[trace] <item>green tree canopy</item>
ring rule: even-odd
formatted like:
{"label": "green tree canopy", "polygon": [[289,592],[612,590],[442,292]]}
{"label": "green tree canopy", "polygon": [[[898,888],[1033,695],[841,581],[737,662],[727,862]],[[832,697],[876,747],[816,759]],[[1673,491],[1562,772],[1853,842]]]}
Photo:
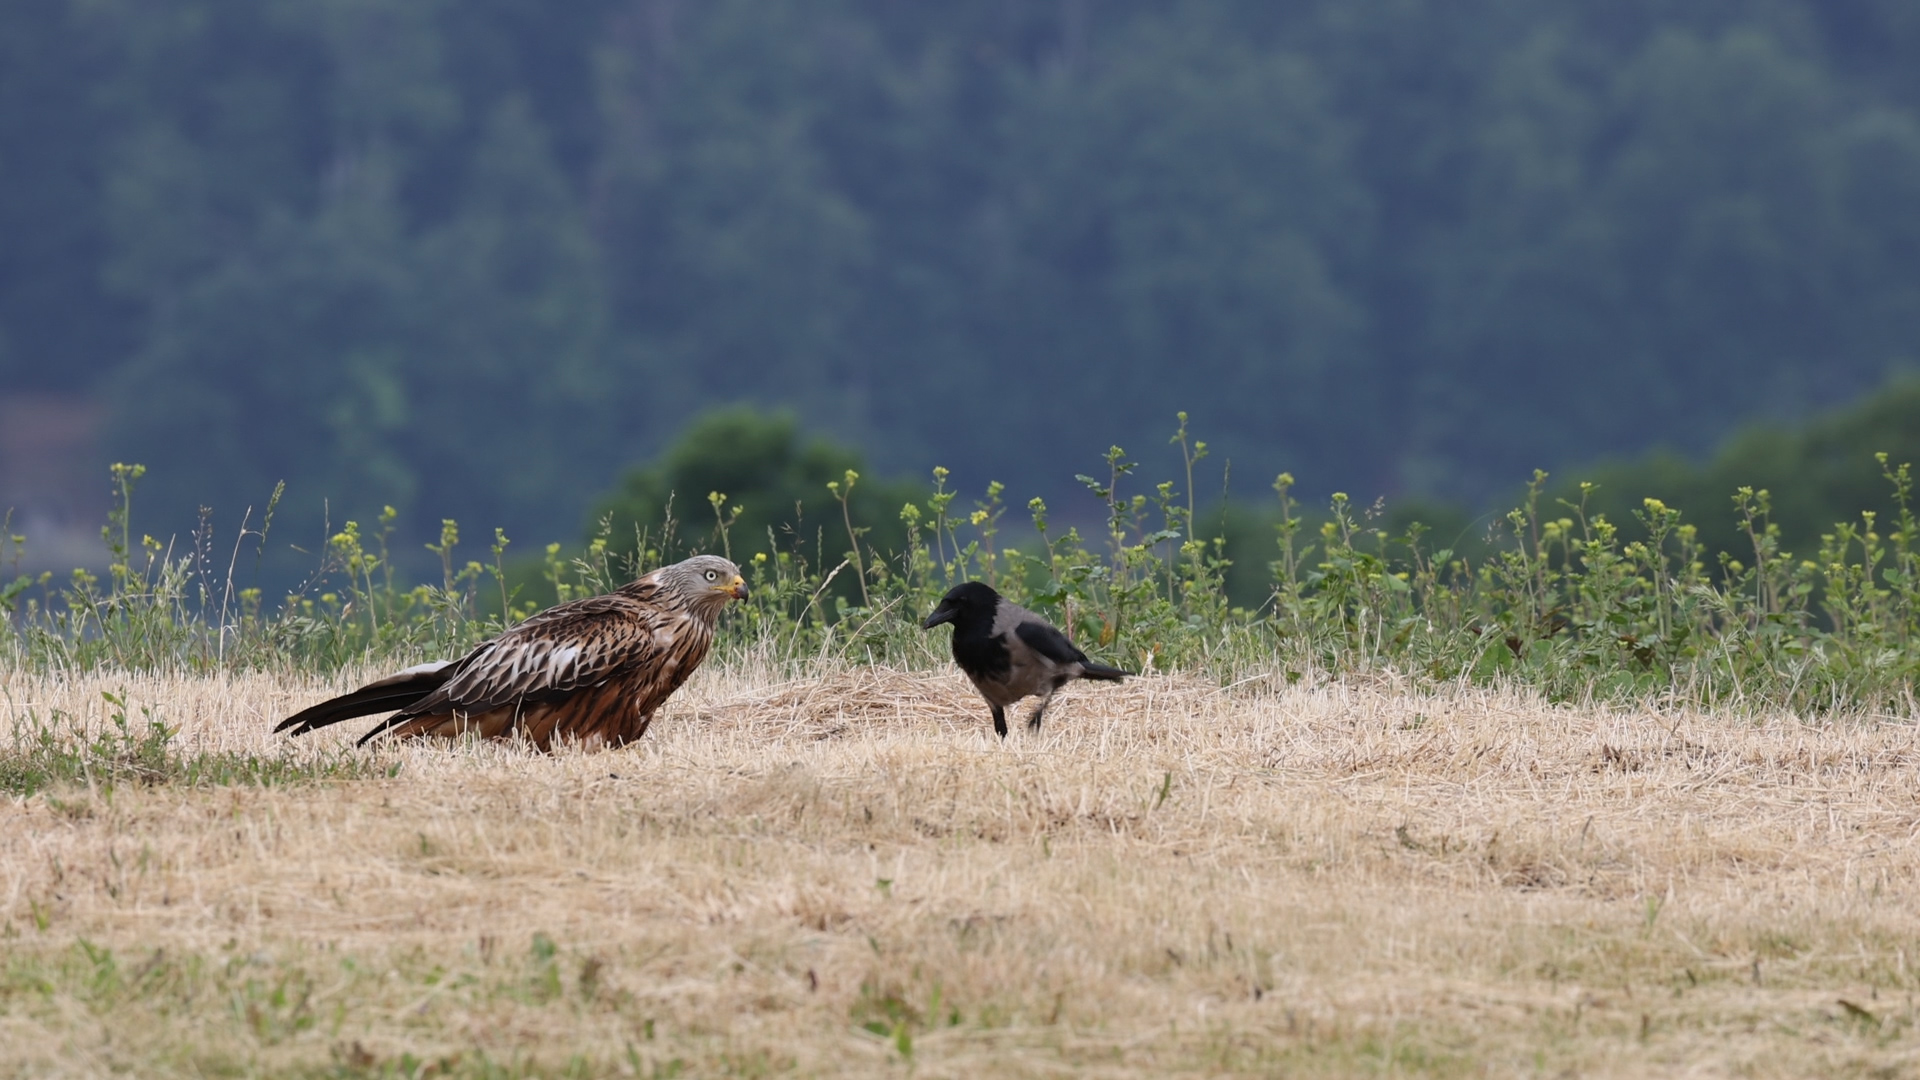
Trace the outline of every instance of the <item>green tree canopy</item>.
{"label": "green tree canopy", "polygon": [[[898,514],[904,504],[925,498],[920,485],[868,475],[861,453],[818,436],[803,436],[794,415],[736,406],[702,414],[656,461],[629,470],[596,509],[593,530],[608,527],[610,548],[631,554],[642,541],[669,558],[683,551],[729,552],[740,563],[758,553],[797,552],[812,562],[834,565],[851,546],[846,525],[862,531],[862,545],[889,558],[904,552],[905,531]],[[849,472],[857,474],[844,511],[830,484],[839,485],[844,493]],[[718,509],[710,503],[716,494],[726,499]],[[724,540],[719,529],[723,520],[728,526]]]}
{"label": "green tree canopy", "polygon": [[1875,455],[1887,454],[1886,468],[1920,464],[1920,377],[1903,377],[1859,403],[1815,417],[1803,425],[1760,423],[1741,429],[1704,463],[1665,450],[1641,458],[1566,471],[1570,484],[1558,484],[1559,497],[1578,502],[1577,481],[1585,480],[1595,485],[1587,506],[1622,526],[1624,535],[1640,535],[1633,514],[1646,498],[1656,498],[1684,512],[1684,521],[1695,524],[1708,551],[1725,551],[1750,561],[1751,550],[1732,500],[1741,486],[1770,493],[1771,520],[1780,527],[1782,549],[1811,559],[1836,522],[1858,522],[1861,510],[1876,511],[1882,534],[1895,522],[1894,490]]}

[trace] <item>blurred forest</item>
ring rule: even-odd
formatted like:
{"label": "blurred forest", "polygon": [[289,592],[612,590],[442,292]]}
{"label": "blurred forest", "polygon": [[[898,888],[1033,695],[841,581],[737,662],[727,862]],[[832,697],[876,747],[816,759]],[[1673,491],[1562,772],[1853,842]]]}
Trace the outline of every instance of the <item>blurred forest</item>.
{"label": "blurred forest", "polygon": [[877,481],[949,465],[959,487],[1064,498],[1110,443],[1158,455],[1180,408],[1251,499],[1284,467],[1312,490],[1475,502],[1510,491],[1530,473],[1663,445],[1697,457],[1753,418],[1789,420],[1866,393],[1914,361],[1920,338],[1920,6],[1909,0],[1021,0],[933,4],[878,0],[170,0],[9,0],[0,24],[0,394],[74,395],[104,403],[106,452],[151,467],[141,494],[150,528],[190,526],[196,506],[219,507],[229,528],[284,478],[283,521],[301,537],[391,503],[418,529],[444,516],[534,542],[576,538],[627,467],[665,449],[703,408],[740,402],[791,407],[803,427],[861,447]]}

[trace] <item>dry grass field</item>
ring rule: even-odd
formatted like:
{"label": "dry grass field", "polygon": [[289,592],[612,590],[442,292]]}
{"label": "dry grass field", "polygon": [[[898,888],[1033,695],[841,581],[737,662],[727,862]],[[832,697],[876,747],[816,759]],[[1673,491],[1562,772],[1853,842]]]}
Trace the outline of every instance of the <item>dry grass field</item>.
{"label": "dry grass field", "polygon": [[[0,806],[0,1072],[9,1075],[909,1075],[1920,1076],[1914,990],[1920,970],[1920,748],[1913,723],[1563,708],[1477,689],[1431,695],[1355,680],[1289,687],[1258,678],[1227,687],[1172,676],[1069,689],[1041,735],[992,739],[985,710],[957,676],[852,668],[790,681],[741,663],[704,670],[636,749],[546,757],[500,746],[381,750],[371,777],[266,786],[74,785]],[[323,686],[270,678],[0,677],[0,699],[17,724],[61,714],[104,723],[106,689],[182,728],[181,748],[312,757],[349,737],[287,747],[267,733],[274,718],[354,679]]]}

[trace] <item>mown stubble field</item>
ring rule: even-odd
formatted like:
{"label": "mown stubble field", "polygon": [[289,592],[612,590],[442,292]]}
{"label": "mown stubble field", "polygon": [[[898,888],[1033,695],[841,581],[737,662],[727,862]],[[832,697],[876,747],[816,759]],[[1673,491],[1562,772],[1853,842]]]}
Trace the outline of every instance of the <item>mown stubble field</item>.
{"label": "mown stubble field", "polygon": [[[957,674],[848,668],[790,682],[747,664],[714,665],[672,701],[642,745],[617,752],[544,756],[490,746],[382,749],[374,778],[272,787],[82,786],[0,803],[0,1071],[8,1075],[918,1075],[1920,1076],[1914,992],[1920,956],[1920,742],[1907,719],[1795,720],[1549,706],[1522,696],[1469,690],[1429,695],[1355,680],[1292,687],[1259,677],[1228,687],[1172,676],[1068,689],[1041,734],[994,740],[983,708]],[[323,684],[258,676],[201,679],[0,677],[10,715],[105,718],[104,689],[178,726],[183,748],[325,755],[354,733],[289,747],[267,733],[274,719],[366,674]]]}

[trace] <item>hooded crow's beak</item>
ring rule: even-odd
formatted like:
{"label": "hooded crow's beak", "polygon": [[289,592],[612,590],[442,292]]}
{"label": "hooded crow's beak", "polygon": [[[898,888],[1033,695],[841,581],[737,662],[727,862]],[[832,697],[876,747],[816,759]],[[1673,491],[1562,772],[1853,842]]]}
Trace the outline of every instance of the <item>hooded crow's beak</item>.
{"label": "hooded crow's beak", "polygon": [[731,596],[735,599],[743,601],[749,599],[749,590],[743,578],[737,575],[732,582]]}
{"label": "hooded crow's beak", "polygon": [[949,622],[957,615],[957,609],[943,606],[931,613],[923,622],[923,629],[930,629],[940,624]]}

